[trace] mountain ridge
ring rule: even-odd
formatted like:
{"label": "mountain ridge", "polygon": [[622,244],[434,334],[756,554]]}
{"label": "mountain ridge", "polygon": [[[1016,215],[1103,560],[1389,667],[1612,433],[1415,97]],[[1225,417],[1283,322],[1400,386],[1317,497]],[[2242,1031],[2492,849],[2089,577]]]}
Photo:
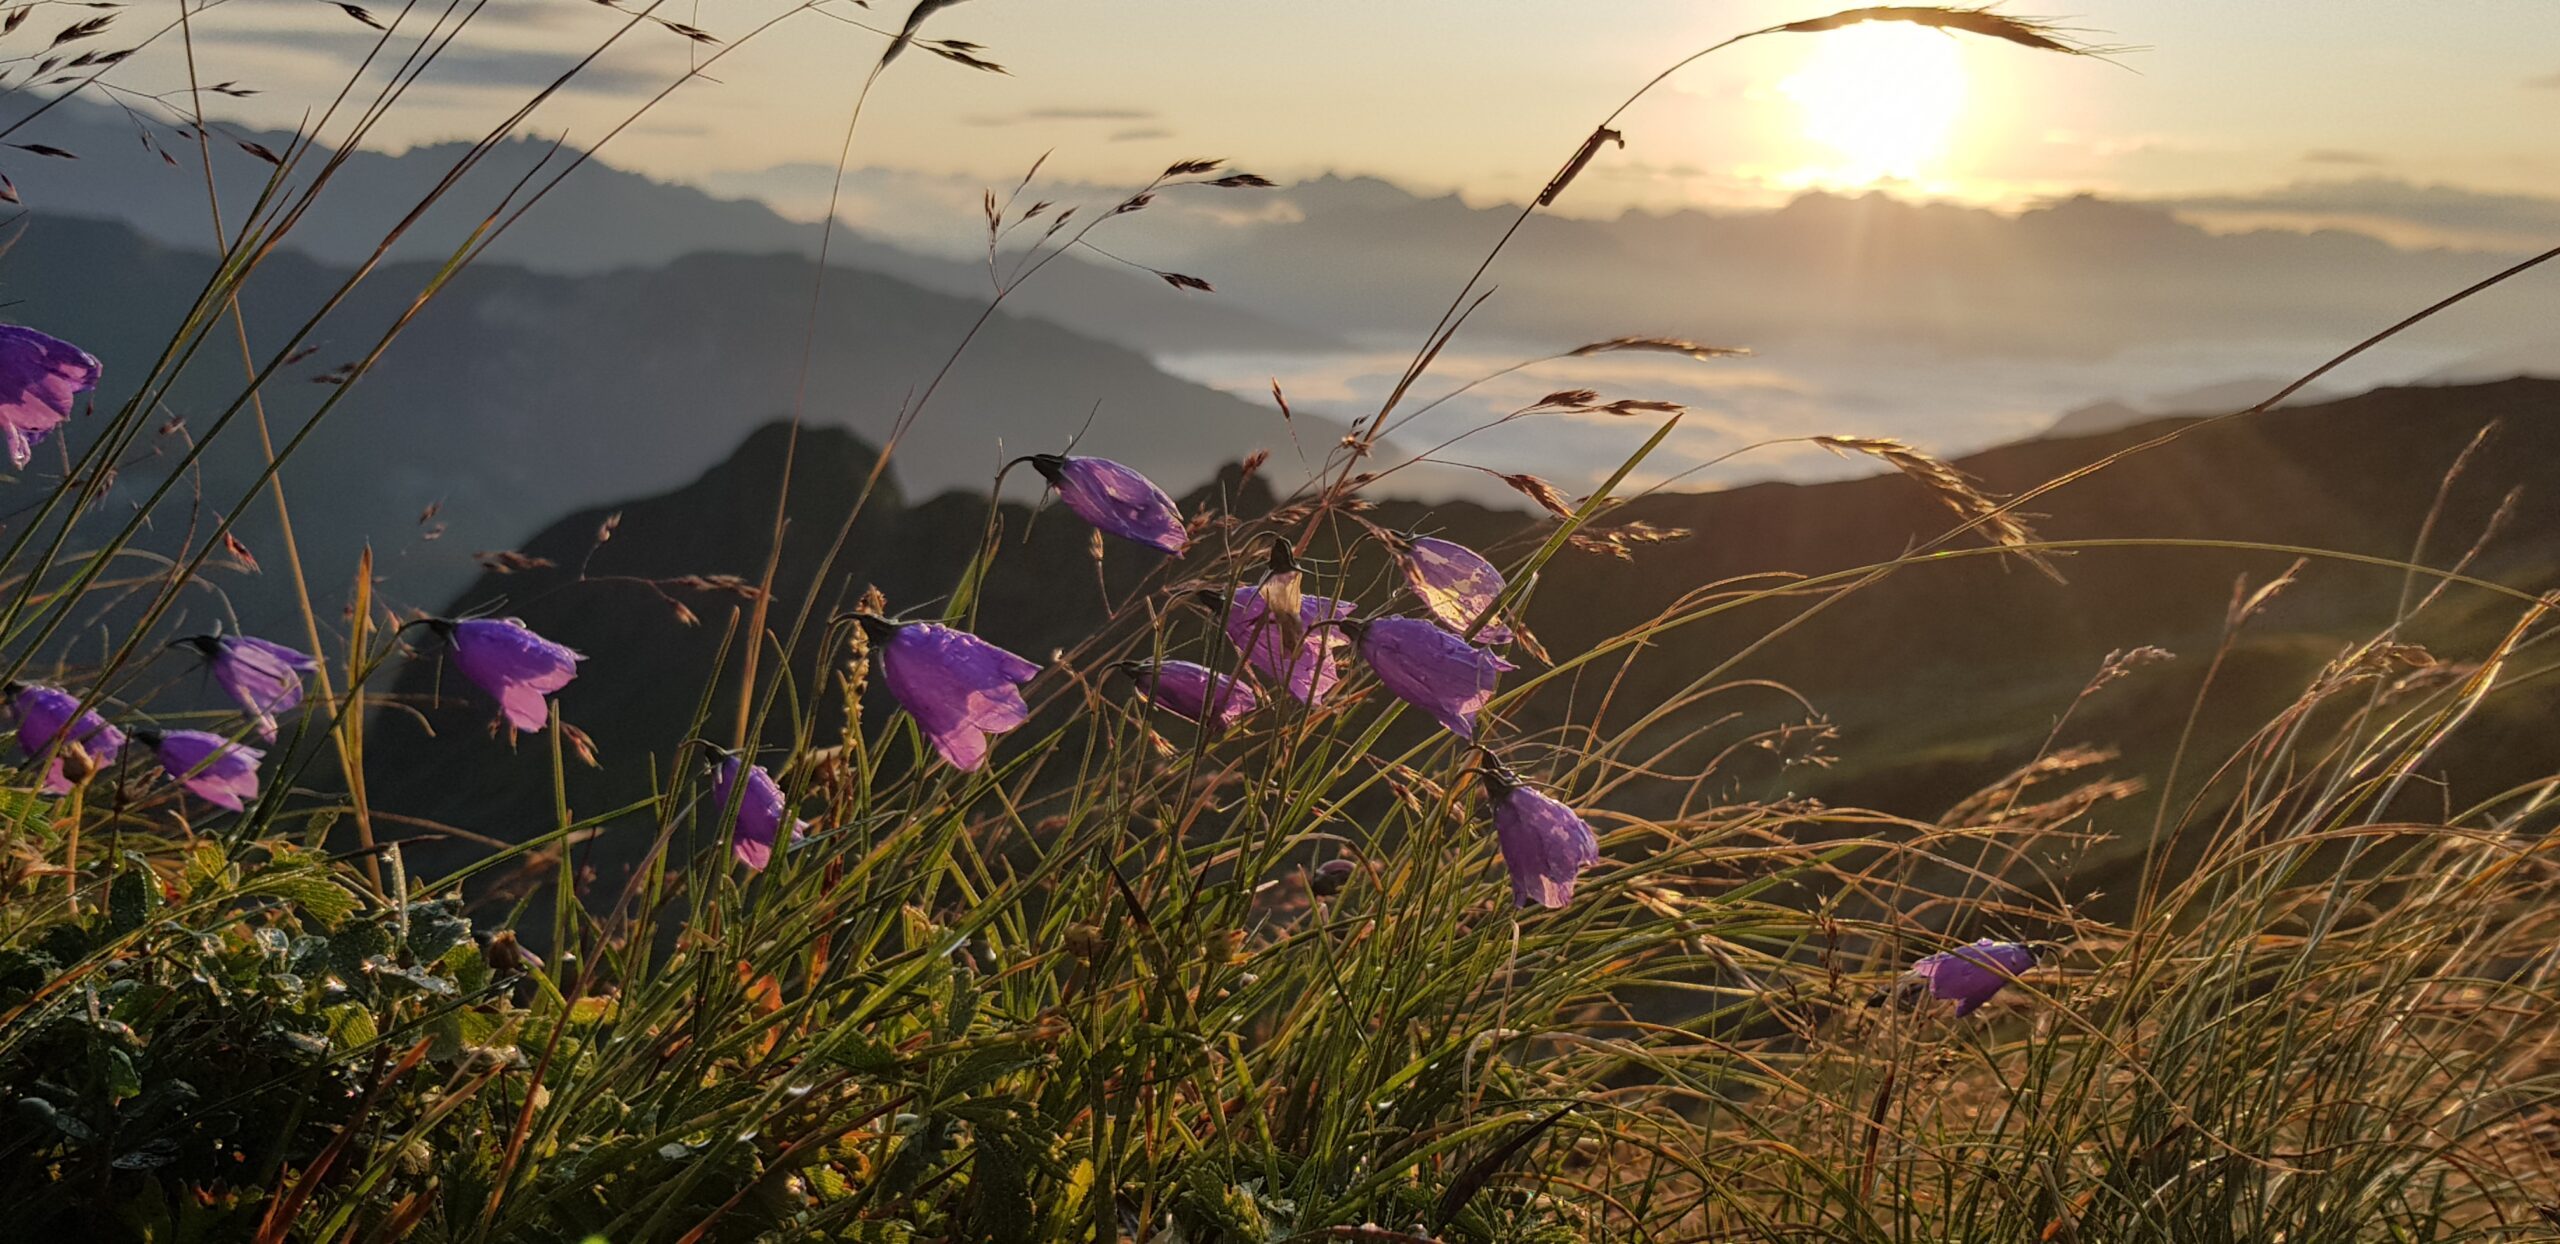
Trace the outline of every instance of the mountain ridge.
{"label": "mountain ridge", "polygon": [[[883,439],[919,393],[933,396],[899,448],[907,477],[923,488],[972,487],[993,476],[1000,453],[1054,449],[1089,422],[1089,443],[1180,486],[1259,445],[1281,445],[1289,431],[1276,413],[1160,371],[1142,355],[1044,320],[998,312],[874,273],[848,269],[831,279],[812,325],[808,262],[784,255],[698,254],[659,268],[572,277],[483,262],[458,272],[286,466],[284,488],[310,529],[298,532],[313,572],[334,575],[370,545],[398,597],[438,601],[470,578],[472,550],[509,547],[561,510],[678,484],[764,419],[794,409],[806,340],[817,342],[803,405],[811,426],[842,424]],[[158,244],[121,223],[49,215],[26,222],[0,274],[11,315],[78,343],[107,362],[96,404],[111,410],[131,393],[215,263],[211,254]],[[412,261],[377,270],[325,321],[312,353],[264,387],[265,411],[281,441],[336,390],[318,379],[359,355],[400,315],[433,271]],[[322,305],[345,272],[289,251],[270,256],[241,296],[251,341],[271,350]],[[164,401],[177,418],[211,418],[243,383],[236,346],[216,335]],[[205,459],[207,499],[236,495],[265,465],[253,438],[225,436]],[[272,510],[262,504],[246,510],[239,536],[255,550],[277,546]],[[1300,432],[1327,444],[1344,429],[1316,415],[1299,415]],[[936,387],[935,370],[966,342],[963,363]],[[179,442],[162,436],[150,452],[174,457]],[[69,424],[70,441],[87,435],[93,416]]]}
{"label": "mountain ridge", "polygon": [[[822,245],[820,224],[786,218],[766,204],[632,172],[599,157],[587,159],[487,247],[486,260],[557,275],[590,276],[667,264],[698,251],[814,258]],[[121,220],[160,243],[198,249],[213,244],[202,170],[192,142],[175,129],[156,133],[119,110],[74,99],[53,106],[25,132],[79,158],[14,162],[11,171],[21,202],[34,211]],[[1012,308],[1144,352],[1252,348],[1303,351],[1337,348],[1340,340],[1314,326],[1271,319],[1212,294],[1171,287],[1153,276],[1068,254],[1005,299]],[[383,236],[471,146],[447,140],[400,151],[355,150],[312,212],[282,239],[285,247],[336,267],[370,261]],[[413,225],[391,253],[395,259],[441,260],[495,209],[505,188],[585,154],[528,136],[502,141]],[[941,294],[984,301],[994,294],[985,265],[914,252],[842,220],[827,248],[830,267],[875,271]],[[287,151],[295,135],[216,123],[202,161],[211,163],[229,222],[244,219],[273,170],[241,144]],[[151,143],[188,155],[175,165],[161,159]],[[321,146],[304,158],[314,168],[332,154]],[[43,105],[0,110],[0,122]]]}
{"label": "mountain ridge", "polygon": [[[2440,542],[2418,556],[2441,565],[2486,528],[2500,531],[2469,570],[2535,592],[2560,580],[2560,489],[2541,488],[2532,464],[2560,450],[2560,382],[2521,380],[2479,386],[2396,388],[2229,421],[2163,420],[2091,436],[2032,439],[1961,458],[1953,465],[2009,493],[2173,430],[2183,436],[2037,501],[2046,537],[2134,541],[2059,559],[2070,581],[2055,584],[2004,555],[1974,553],[1905,568],[1801,624],[1787,621],[1805,602],[1783,594],[1663,633],[1516,707],[1494,741],[1543,752],[1542,732],[1573,719],[1575,698],[1606,693],[1601,729],[1625,727],[1699,673],[1744,653],[1732,698],[1676,710],[1637,742],[1670,773],[1728,752],[1715,797],[1823,797],[1926,819],[2034,754],[2078,689],[2113,652],[2155,645],[2190,657],[2074,712],[2071,742],[2170,738],[2228,611],[2235,579],[2263,585],[2286,573],[2295,545],[2396,559],[2431,522]],[[1818,577],[1887,561],[1948,528],[1946,508],[1909,479],[1890,475],[1635,498],[1607,516],[1696,532],[1619,560],[1572,551],[1548,566],[1526,611],[1530,625],[1559,659],[1591,651],[1706,585],[1777,573]],[[632,795],[633,764],[681,744],[723,629],[716,615],[699,628],[581,604],[565,570],[487,576],[452,602],[458,610],[510,593],[534,627],[591,655],[561,703],[565,719],[594,730],[608,767],[571,773],[572,811],[613,807]],[[501,767],[515,776],[460,794],[450,777],[488,761],[467,691],[437,703],[433,659],[410,665],[396,688],[437,732],[387,719],[377,731],[378,786],[428,801],[409,812],[487,835],[506,825],[548,823],[548,764],[529,754]],[[2390,619],[2398,578],[2348,561],[2305,566],[2228,663],[2223,723],[2279,707],[2343,645]],[[1020,653],[1044,656],[1084,638],[1103,618],[1086,531],[1061,512],[1034,522],[1012,504],[978,612],[980,633]],[[785,600],[814,589],[831,609],[873,584],[899,609],[939,599],[974,550],[987,518],[983,497],[951,493],[867,512],[837,576],[815,584],[806,553],[786,551]],[[717,479],[754,476],[731,462],[678,491],[629,501],[609,554],[658,573],[711,572],[753,564],[761,536],[727,549],[694,538],[722,523]],[[1364,517],[1385,527],[1430,530],[1506,558],[1544,537],[1546,521],[1463,503],[1430,506],[1386,501]],[[2446,760],[2464,790],[2532,773],[2544,708],[2500,703],[2473,734],[2488,740]],[[2403,631],[2405,641],[2447,644],[2449,655],[2512,622],[2511,602],[2461,593]],[[1785,749],[1731,751],[1738,732],[1804,723],[1809,705],[1821,730],[1841,735],[1831,767],[1808,766]],[[1316,554],[1369,609],[1398,609],[1373,547],[1323,545]],[[526,550],[572,566],[591,544],[599,510],[553,523]],[[1694,796],[1680,783],[1631,777],[1611,800],[1626,815]],[[1232,475],[1184,502],[1255,514],[1270,496]],[[1153,559],[1114,545],[1105,549],[1102,592],[1123,600]],[[842,503],[804,495],[792,539],[837,529]],[[2496,439],[2438,499],[2441,478],[2489,428]],[[1176,655],[1215,653],[1196,624],[1175,623]],[[688,532],[675,548],[651,550],[647,528]],[[629,859],[627,834],[599,849],[598,860]],[[827,654],[805,649],[793,668],[824,668]],[[770,457],[761,432],[735,458]],[[876,732],[891,708],[875,698],[866,725]],[[848,440],[822,452],[869,459]]]}

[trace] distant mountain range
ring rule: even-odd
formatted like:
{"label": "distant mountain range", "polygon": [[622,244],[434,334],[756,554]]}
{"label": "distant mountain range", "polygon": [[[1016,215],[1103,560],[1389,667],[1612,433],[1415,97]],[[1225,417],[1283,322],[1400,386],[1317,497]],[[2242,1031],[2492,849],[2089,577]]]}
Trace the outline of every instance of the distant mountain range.
{"label": "distant mountain range", "polygon": [[[53,107],[14,137],[71,152],[78,158],[13,157],[6,166],[25,208],[36,216],[77,215],[122,220],[156,243],[189,249],[212,249],[213,233],[202,164],[209,158],[222,193],[225,223],[236,231],[274,170],[242,144],[284,152],[293,136],[215,123],[202,155],[190,134],[111,106],[74,98]],[[785,218],[764,204],[654,180],[590,158],[489,247],[486,258],[546,274],[580,276],[664,265],[694,253],[815,257],[821,244],[818,224]],[[1073,327],[1078,332],[1148,353],[1226,349],[1297,351],[1334,348],[1341,339],[1319,329],[1260,316],[1222,295],[1174,288],[1155,277],[1094,256],[1068,255],[1006,300],[1010,310]],[[448,141],[392,154],[364,149],[352,154],[315,209],[285,240],[289,249],[339,267],[368,260],[386,232],[465,154],[466,144]],[[503,143],[416,225],[392,254],[395,259],[440,260],[527,174],[564,168],[581,153],[527,137]],[[828,245],[831,264],[887,275],[944,295],[983,302],[994,293],[987,265],[906,250],[846,223]],[[17,94],[0,103],[0,124],[25,115],[39,102]],[[982,226],[974,213],[951,221],[955,237]],[[303,170],[316,169],[330,154],[322,147],[304,158]]]}
{"label": "distant mountain range", "polygon": [[[569,277],[486,261],[457,275],[290,464],[285,477],[306,559],[323,582],[348,573],[362,544],[376,548],[392,599],[438,602],[471,578],[473,550],[507,548],[561,510],[665,488],[696,473],[752,427],[793,410],[805,340],[817,343],[804,403],[808,423],[885,439],[903,406],[932,394],[897,455],[909,483],[926,489],[984,488],[1005,455],[1056,450],[1091,420],[1085,444],[1183,487],[1255,448],[1272,448],[1293,465],[1292,436],[1322,452],[1344,429],[1316,415],[1295,419],[1165,374],[1139,354],[1041,319],[997,313],[939,386],[935,374],[968,337],[984,306],[857,269],[833,274],[814,325],[810,322],[810,263],[793,255],[698,254],[660,265]],[[153,243],[126,225],[45,214],[23,223],[0,266],[5,315],[78,343],[105,361],[100,406],[124,402],[212,269],[210,254]],[[413,262],[380,270],[325,322],[314,352],[265,389],[266,409],[280,441],[332,390],[316,380],[357,357],[405,309],[430,272]],[[272,258],[242,298],[261,361],[321,304],[344,270],[287,251]],[[204,426],[242,385],[240,359],[227,331],[214,333],[166,400],[166,414]],[[260,465],[256,437],[238,430],[218,441],[202,483],[207,505],[229,505]],[[257,505],[240,533],[255,551],[277,547],[271,511]],[[188,528],[187,515],[162,512],[155,527],[173,540]],[[282,608],[282,601],[244,592],[243,609]],[[181,443],[166,435],[149,442],[165,460]],[[60,469],[51,445],[34,470]],[[127,479],[152,478],[148,464],[134,463]]]}
{"label": "distant mountain range", "polygon": [[[1520,709],[1495,738],[1526,740],[1605,699],[1607,724],[1624,725],[1737,653],[1733,690],[1674,712],[1635,746],[1660,773],[1717,764],[1711,798],[1822,797],[1927,819],[2037,754],[2066,708],[2070,723],[2057,743],[2125,747],[2100,773],[2156,780],[2217,644],[2236,581],[2262,586],[2286,571],[2291,554],[2190,547],[2096,549],[2058,561],[2069,581],[2059,585],[2003,556],[1962,558],[1906,568],[1762,647],[1754,645],[1810,602],[1783,597],[1664,633],[1631,658],[1610,659]],[[2560,453],[2560,381],[2519,380],[2478,386],[2391,389],[2214,424],[2036,501],[2037,527],[2047,538],[2268,542],[2449,565],[2510,507],[2471,571],[2534,593],[2560,584],[2560,496],[2543,465]],[[689,628],[644,590],[574,578],[754,572],[766,533],[754,503],[780,471],[780,437],[768,427],[691,485],[568,514],[524,546],[558,567],[485,577],[451,602],[462,609],[503,598],[537,628],[591,657],[560,701],[564,718],[595,735],[605,767],[570,769],[569,806],[586,815],[646,793],[647,764],[683,742],[734,600],[695,600],[705,624]],[[1571,550],[1545,571],[1527,618],[1556,656],[1584,653],[1705,585],[1772,573],[1816,575],[1884,561],[1947,529],[1947,510],[1906,478],[1884,477],[1638,498],[1608,516],[1696,533],[1620,560]],[[550,823],[549,761],[533,748],[508,759],[477,728],[491,714],[431,658],[405,667],[396,688],[425,714],[387,713],[369,742],[377,806],[505,839]],[[2389,622],[2404,588],[2397,572],[2315,560],[2236,641],[2222,668],[2197,746],[2226,747],[2298,693],[2344,645]],[[788,601],[814,590],[827,610],[873,583],[898,607],[929,602],[949,590],[987,518],[983,498],[963,493],[869,509],[836,576],[813,583],[816,545],[843,521],[844,495],[801,486],[782,581]],[[980,616],[982,633],[1016,651],[1041,657],[1089,635],[1104,616],[1084,528],[1061,513],[1030,524],[1013,508]],[[2545,773],[2560,713],[2546,696],[2494,696],[2437,766],[2454,801]],[[2166,420],[2092,436],[2040,438],[1966,457],[1956,467],[2012,493],[2191,421]],[[1506,557],[1544,537],[1549,521],[1472,506],[1387,502],[1366,517],[1390,527],[1430,529]],[[2459,662],[2514,622],[2515,603],[2457,588],[2400,634]],[[812,482],[868,469],[872,450],[832,431],[804,443],[799,470]],[[2075,706],[2075,696],[2111,651],[2161,645],[2179,657]],[[1734,749],[1749,733],[1806,719],[1807,703],[1839,736],[1829,743]],[[1631,779],[1610,798],[1613,811],[1636,815],[1696,796],[1675,784]],[[2138,832],[2086,857],[2048,862],[2070,885],[2102,885]],[[1373,546],[1315,548],[1349,585],[1384,583]],[[1188,500],[1252,514],[1271,503],[1268,492],[1230,477]],[[593,850],[603,868],[634,859],[653,826],[609,829]],[[1106,553],[1106,590],[1124,596],[1147,558],[1115,544]],[[2101,826],[2145,826],[2156,790],[2096,809]],[[2443,476],[2484,428],[2492,439],[2438,502]],[[1178,652],[1206,642],[1201,623],[1175,622]],[[611,543],[594,543],[605,514],[624,515]],[[1373,611],[1406,607],[1380,589],[1362,602]],[[830,657],[807,649],[793,667],[814,672]],[[1515,749],[1523,763],[1550,768],[1532,745]],[[871,726],[892,711],[874,692]]]}
{"label": "distant mountain range", "polygon": [[[2407,249],[2352,229],[2203,228],[2180,211],[2246,223],[2226,201],[2147,203],[2078,195],[2019,212],[1817,191],[1772,210],[1631,211],[1608,219],[1539,213],[1488,276],[1495,296],[1470,319],[1468,342],[1536,350],[1636,332],[1750,345],[1797,361],[1907,347],[1960,355],[2089,358],[2174,342],[2329,342],[2354,339],[2503,265],[2504,250]],[[1094,252],[1069,255],[1013,297],[1010,308],[1154,355],[1208,351],[1305,352],[1384,341],[1409,347],[1517,213],[1517,205],[1418,194],[1376,177],[1325,175],[1275,189],[1165,196],[1132,220],[1135,259],[1210,280],[1218,293],[1184,292]],[[591,159],[491,248],[491,258],[565,276],[661,265],[693,252],[813,255],[819,230],[756,202],[653,179]],[[77,152],[76,161],[11,154],[7,167],[30,211],[120,218],[163,244],[204,247],[211,238],[194,144],[111,106],[72,99],[17,136]],[[975,204],[956,205],[950,178],[857,169],[852,179],[891,227],[944,219],[925,244],[845,226],[830,251],[834,260],[954,296],[983,299],[991,289],[984,259],[956,258],[984,238]],[[357,152],[321,210],[288,241],[311,256],[354,263],[463,149],[449,142],[397,153]],[[553,154],[548,142],[510,141],[414,232],[406,257],[440,256],[523,173]],[[2474,349],[2549,337],[2545,302],[2504,291],[2469,304],[2430,341]],[[234,143],[215,142],[212,157],[233,223],[270,170]],[[831,179],[832,169],[707,174],[725,188]],[[1049,188],[1090,213],[1121,192],[1066,184]],[[216,126],[226,136],[281,149],[290,136]],[[0,111],[0,123],[32,106],[22,96]]]}
{"label": "distant mountain range", "polygon": [[[1809,192],[1774,210],[1632,212],[1607,220],[1541,214],[1532,218],[1489,278],[1499,291],[1471,321],[1475,333],[1556,346],[1635,331],[1804,353],[1823,346],[1899,345],[1986,356],[2096,356],[2163,342],[2229,340],[2350,341],[2504,265],[2498,252],[2398,248],[2369,235],[2339,230],[2212,233],[2161,207],[2079,195],[2014,214],[1944,203],[1916,204],[1876,192],[1852,196]],[[1404,333],[1430,321],[1519,210],[1512,204],[1471,205],[1455,196],[1420,197],[1373,178],[1323,178],[1285,188],[1280,213],[1180,235],[1193,246],[1180,259],[1222,277],[1257,309],[1290,318],[1332,307],[1342,331]],[[2547,301],[2508,292],[2465,307],[2459,329],[2468,342],[2547,335]]]}
{"label": "distant mountain range", "polygon": [[[2094,435],[2172,415],[2211,416],[2249,409],[2284,389],[2291,379],[2274,377],[2249,377],[2130,399],[2108,398],[2065,411],[2044,435],[2058,437]],[[2332,399],[2333,393],[2317,387],[2308,387],[2288,399],[2287,405],[2307,405]]]}

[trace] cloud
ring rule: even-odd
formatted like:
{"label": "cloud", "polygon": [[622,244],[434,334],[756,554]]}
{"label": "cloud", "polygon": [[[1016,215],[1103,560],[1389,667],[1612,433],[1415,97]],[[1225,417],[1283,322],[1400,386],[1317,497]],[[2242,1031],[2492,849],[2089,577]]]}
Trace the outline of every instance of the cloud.
{"label": "cloud", "polygon": [[2378,166],[2388,162],[2380,157],[2364,152],[2331,148],[2309,150],[2300,157],[2306,163],[2361,166]]}
{"label": "cloud", "polygon": [[2194,196],[2162,201],[2159,205],[2224,224],[2358,229],[2400,243],[2509,250],[2544,247],[2560,235],[2560,199],[2524,194],[2487,192],[2440,184],[2422,185],[2384,176],[2343,180],[2302,182],[2254,193]]}
{"label": "cloud", "polygon": [[2560,73],[2553,73],[2528,80],[2524,85],[2529,88],[2534,89],[2560,90]]}
{"label": "cloud", "polygon": [[[522,48],[448,46],[438,53],[421,80],[430,86],[532,89],[547,86],[578,62],[583,52]],[[377,33],[360,29],[282,29],[266,28],[207,29],[196,34],[199,41],[225,43],[319,59],[344,67],[353,67],[375,52]],[[582,68],[564,89],[591,94],[633,94],[660,89],[671,79],[671,71],[653,71],[600,63]],[[396,37],[388,50],[390,64],[397,64],[412,44]]]}
{"label": "cloud", "polygon": [[999,127],[1042,122],[1073,122],[1096,121],[1145,122],[1157,120],[1160,114],[1151,109],[1108,107],[1080,107],[1052,106],[1001,114],[980,114],[963,118],[966,124],[982,127]]}
{"label": "cloud", "polygon": [[1175,132],[1170,129],[1161,127],[1137,127],[1117,131],[1111,135],[1109,141],[1116,142],[1127,142],[1171,138]]}

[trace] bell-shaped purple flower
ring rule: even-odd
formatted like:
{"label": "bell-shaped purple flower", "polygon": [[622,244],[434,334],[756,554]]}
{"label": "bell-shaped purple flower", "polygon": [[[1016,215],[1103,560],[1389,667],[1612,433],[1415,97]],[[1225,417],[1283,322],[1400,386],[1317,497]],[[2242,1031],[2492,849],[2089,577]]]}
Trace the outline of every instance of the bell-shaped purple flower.
{"label": "bell-shaped purple flower", "polygon": [[1509,878],[1516,905],[1561,908],[1570,904],[1579,874],[1600,861],[1597,838],[1587,823],[1567,805],[1520,781],[1516,775],[1496,766],[1481,770],[1499,847]]}
{"label": "bell-shaped purple flower", "polygon": [[31,329],[0,324],[0,439],[4,439],[12,465],[23,469],[31,459],[34,445],[69,417],[77,393],[94,389],[102,372],[98,360],[70,344]]}
{"label": "bell-shaped purple flower", "polygon": [[[79,697],[61,689],[39,684],[11,684],[6,689],[8,709],[17,727],[16,736],[19,747],[30,758],[42,756],[60,740],[61,748],[80,747],[94,765],[102,766],[116,760],[126,736],[94,711],[81,712]],[[62,794],[73,786],[63,768],[64,757],[58,749],[46,765],[42,788],[48,793]]]}
{"label": "bell-shaped purple flower", "polygon": [[505,718],[519,731],[541,731],[550,720],[546,697],[566,686],[574,678],[583,655],[537,634],[516,618],[428,619],[425,623],[446,638],[455,663],[466,677],[497,699]]}
{"label": "bell-shaped purple flower", "polygon": [[1038,674],[1040,666],[967,633],[936,623],[896,623],[866,614],[856,614],[879,656],[884,681],[893,697],[915,719],[942,758],[961,771],[977,771],[988,756],[988,737],[1015,729],[1029,720],[1029,709],[1018,688]]}
{"label": "bell-shaped purple flower", "polygon": [[298,707],[304,691],[303,675],[317,668],[316,658],[295,649],[260,638],[236,635],[205,635],[182,638],[173,645],[192,648],[208,660],[216,684],[253,719],[259,738],[272,743],[277,737],[276,715]]}
{"label": "bell-shaped purple flower", "polygon": [[1160,662],[1128,661],[1118,666],[1139,685],[1151,703],[1190,721],[1228,728],[1260,707],[1260,698],[1251,686],[1197,663],[1177,660]]}
{"label": "bell-shaped purple flower", "polygon": [[1351,601],[1318,596],[1300,596],[1298,625],[1290,628],[1271,612],[1261,587],[1248,586],[1234,589],[1224,621],[1225,634],[1244,654],[1252,669],[1286,688],[1291,696],[1306,704],[1320,704],[1341,678],[1336,652],[1349,641],[1335,627],[1316,628],[1319,623],[1349,619],[1357,610]]}
{"label": "bell-shaped purple flower", "polygon": [[1476,717],[1493,695],[1500,674],[1516,667],[1496,655],[1477,647],[1425,618],[1384,617],[1344,624],[1353,635],[1359,653],[1387,689],[1399,699],[1423,711],[1459,737],[1473,738]]}
{"label": "bell-shaped purple flower", "polygon": [[[1468,547],[1435,537],[1415,536],[1396,540],[1399,563],[1407,585],[1433,619],[1461,636],[1493,607],[1506,585],[1503,576],[1491,563]],[[1496,618],[1488,618],[1474,636],[1476,642],[1494,646],[1512,643],[1512,629]]]}
{"label": "bell-shaped purple flower", "polygon": [[2031,946],[1985,938],[1966,946],[1932,954],[1917,961],[1904,978],[1915,990],[1923,985],[1931,998],[1956,1001],[1955,1016],[1970,1015],[2037,962],[2037,953]]}
{"label": "bell-shaped purple flower", "polygon": [[1027,459],[1057,491],[1062,503],[1098,530],[1176,556],[1186,551],[1190,538],[1177,506],[1163,490],[1134,469],[1106,459],[1043,454]]}
{"label": "bell-shaped purple flower", "polygon": [[189,792],[217,806],[236,812],[259,795],[258,766],[264,755],[263,751],[209,732],[190,730],[161,731],[137,729],[132,736],[153,750],[163,770]]}
{"label": "bell-shaped purple flower", "polygon": [[[771,774],[761,766],[749,767],[743,794],[733,794],[733,786],[742,763],[735,757],[722,760],[711,795],[714,812],[727,810],[733,797],[740,799],[731,837],[732,854],[750,869],[759,872],[766,868],[788,811],[785,796]],[[790,818],[794,842],[805,835],[807,822]]]}

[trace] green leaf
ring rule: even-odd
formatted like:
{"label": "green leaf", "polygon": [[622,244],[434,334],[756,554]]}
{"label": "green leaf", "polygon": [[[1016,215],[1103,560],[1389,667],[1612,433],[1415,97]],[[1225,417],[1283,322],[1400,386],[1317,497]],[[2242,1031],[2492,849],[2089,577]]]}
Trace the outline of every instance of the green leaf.
{"label": "green leaf", "polygon": [[108,903],[108,927],[112,934],[121,935],[139,929],[160,909],[162,898],[157,879],[140,857],[127,855],[125,867],[120,870],[110,884]]}
{"label": "green leaf", "polygon": [[360,901],[356,895],[323,874],[307,870],[278,871],[257,879],[248,888],[250,892],[268,894],[286,899],[321,926],[334,932],[360,908]]}
{"label": "green leaf", "polygon": [[472,930],[470,922],[458,914],[452,904],[441,900],[411,904],[408,910],[409,930],[407,946],[412,958],[420,963],[433,961],[445,956],[448,951],[469,940]]}
{"label": "green leaf", "polygon": [[467,994],[475,995],[487,988],[491,981],[491,972],[485,959],[477,946],[467,943],[454,946],[442,953],[440,961],[460,990]]}
{"label": "green leaf", "polygon": [[24,836],[27,832],[50,821],[54,812],[54,802],[40,797],[29,791],[14,789],[0,789],[0,826],[5,826],[15,836]]}
{"label": "green leaf", "polygon": [[322,1013],[328,1024],[329,1039],[334,1049],[345,1050],[367,1045],[378,1038],[378,1028],[371,1010],[363,1004],[348,1002],[329,1007]]}
{"label": "green leaf", "polygon": [[966,1238],[985,1240],[993,1244],[1030,1244],[1038,1217],[1037,1208],[1030,1195],[1029,1164],[1012,1136],[1000,1129],[981,1132],[974,1147],[974,1164],[970,1186],[969,1216],[973,1226]]}
{"label": "green leaf", "polygon": [[36,1122],[46,1125],[67,1138],[77,1142],[87,1142],[96,1140],[95,1132],[79,1119],[61,1111],[50,1101],[36,1097],[24,1097],[17,1104],[18,1111]]}
{"label": "green leaf", "polygon": [[189,856],[184,875],[184,891],[191,900],[208,896],[232,879],[233,869],[227,856],[219,846],[209,842],[200,844]]}
{"label": "green leaf", "polygon": [[123,1050],[110,1046],[93,1048],[101,1049],[101,1072],[110,1100],[120,1101],[140,1095],[143,1090],[141,1076],[131,1059]]}
{"label": "green leaf", "polygon": [[846,1032],[822,1051],[823,1057],[860,1074],[875,1076],[885,1076],[895,1073],[902,1065],[902,1060],[893,1048],[877,1037],[865,1032]]}

